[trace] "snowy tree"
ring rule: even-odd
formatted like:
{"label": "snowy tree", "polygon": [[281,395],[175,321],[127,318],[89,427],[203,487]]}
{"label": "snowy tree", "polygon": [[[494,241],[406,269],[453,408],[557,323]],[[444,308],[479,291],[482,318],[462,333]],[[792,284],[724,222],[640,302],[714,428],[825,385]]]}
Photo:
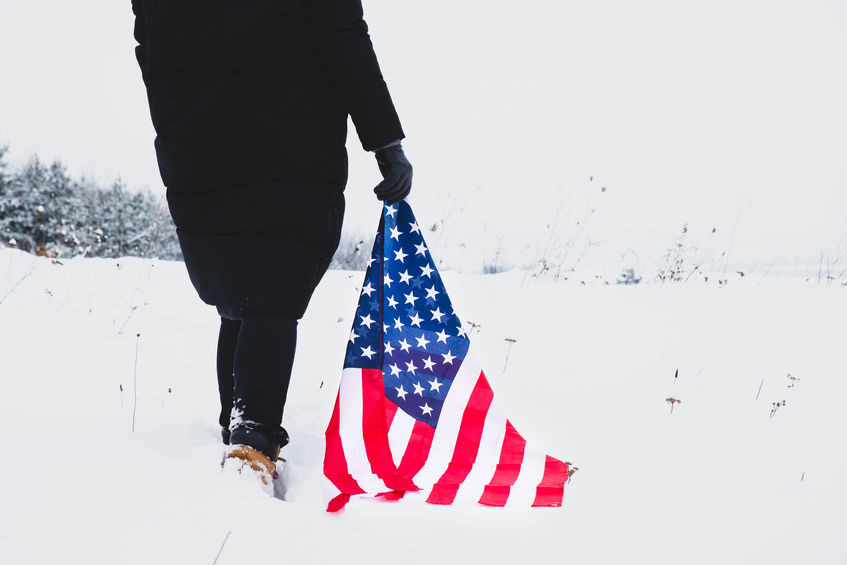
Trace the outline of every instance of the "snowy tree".
{"label": "snowy tree", "polygon": [[65,166],[57,161],[47,167],[35,156],[18,170],[10,170],[4,159],[7,148],[0,148],[0,236],[7,245],[12,244],[30,252],[39,252],[54,256],[74,256],[78,255],[99,257],[140,256],[181,260],[181,255],[175,229],[162,199],[145,192],[130,193],[122,182],[116,180],[109,189],[104,189],[85,179],[75,180],[68,176]]}

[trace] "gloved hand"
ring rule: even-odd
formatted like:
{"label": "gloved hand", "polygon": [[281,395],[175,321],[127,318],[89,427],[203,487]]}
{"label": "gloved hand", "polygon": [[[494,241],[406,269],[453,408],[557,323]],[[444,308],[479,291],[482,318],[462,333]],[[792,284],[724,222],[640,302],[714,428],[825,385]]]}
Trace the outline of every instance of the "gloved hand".
{"label": "gloved hand", "polygon": [[413,169],[405,155],[400,143],[378,150],[375,154],[379,169],[385,179],[377,185],[374,189],[378,199],[390,204],[398,202],[410,194]]}

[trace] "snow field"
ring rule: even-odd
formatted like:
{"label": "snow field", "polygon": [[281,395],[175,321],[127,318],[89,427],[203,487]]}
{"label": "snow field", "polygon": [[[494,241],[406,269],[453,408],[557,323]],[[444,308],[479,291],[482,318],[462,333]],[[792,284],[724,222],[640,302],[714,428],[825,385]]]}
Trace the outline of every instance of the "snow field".
{"label": "snow field", "polygon": [[[724,287],[690,284],[619,286],[537,281],[515,271],[492,276],[442,273],[460,319],[478,326],[469,333],[502,409],[531,443],[581,468],[566,488],[563,508],[526,510],[352,502],[341,515],[326,515],[321,487],[323,433],[333,405],[362,272],[331,271],[321,284],[300,327],[297,358],[284,423],[292,437],[276,499],[265,496],[255,486],[221,474],[214,355],[218,317],[195,297],[182,264],[138,259],[72,259],[61,265],[14,250],[0,249],[0,379],[6,427],[0,477],[0,563],[213,563],[242,563],[254,558],[290,563],[365,562],[551,562],[594,563],[844,563],[847,558],[844,474],[847,460],[838,440],[847,423],[841,322],[847,313],[841,287],[819,287],[796,278],[740,277]],[[679,399],[672,412],[666,398]]]}

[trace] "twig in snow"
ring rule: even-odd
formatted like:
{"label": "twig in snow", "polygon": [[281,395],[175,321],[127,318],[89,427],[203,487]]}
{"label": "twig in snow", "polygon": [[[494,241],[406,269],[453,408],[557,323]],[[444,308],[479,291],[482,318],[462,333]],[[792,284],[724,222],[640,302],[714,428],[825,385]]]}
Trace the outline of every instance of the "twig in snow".
{"label": "twig in snow", "polygon": [[227,533],[212,564],[212,565],[216,564],[229,537],[231,533],[231,530],[227,532]]}
{"label": "twig in snow", "polygon": [[670,404],[670,410],[671,414],[673,414],[674,406],[681,403],[681,401],[677,399],[672,397],[669,397],[664,400]]}
{"label": "twig in snow", "polygon": [[763,385],[764,379],[763,377],[762,379],[755,398],[754,401],[754,408],[756,404],[760,395],[761,390]]}
{"label": "twig in snow", "polygon": [[781,400],[783,401],[772,403],[772,409],[770,413],[770,418],[773,418],[775,414],[778,410],[781,407],[786,405],[786,400]]}
{"label": "twig in snow", "polygon": [[127,317],[118,332],[119,335],[123,335],[123,333],[124,329],[137,308],[137,305],[133,305],[131,308],[129,313]]}
{"label": "twig in snow", "polygon": [[25,273],[22,276],[0,299],[0,305],[27,279],[33,274],[37,267],[36,264]]}
{"label": "twig in snow", "polygon": [[516,342],[516,340],[508,337],[503,339],[509,343],[507,351],[507,353],[504,365],[503,373],[505,373],[508,361],[511,348],[511,345]]}
{"label": "twig in snow", "polygon": [[167,390],[167,392],[164,396],[163,394],[163,398],[160,409],[163,409],[166,401],[168,397],[172,392],[172,389],[169,387]]}
{"label": "twig in snow", "polygon": [[131,432],[134,433],[136,413],[137,401],[137,365],[139,345],[140,337],[140,333],[136,333],[136,346],[134,367],[133,376],[133,402],[132,423]]}

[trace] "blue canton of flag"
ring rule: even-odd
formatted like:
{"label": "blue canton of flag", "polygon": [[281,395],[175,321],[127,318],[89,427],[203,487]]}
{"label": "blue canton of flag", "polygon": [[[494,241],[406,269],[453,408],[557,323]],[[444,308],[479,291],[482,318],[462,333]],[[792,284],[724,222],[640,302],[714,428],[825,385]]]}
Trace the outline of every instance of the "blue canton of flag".
{"label": "blue canton of flag", "polygon": [[386,207],[368,267],[347,349],[345,368],[378,368],[382,370],[386,397],[411,417],[436,427],[444,401],[469,347],[469,340],[460,320],[455,312],[409,205],[402,202]]}

